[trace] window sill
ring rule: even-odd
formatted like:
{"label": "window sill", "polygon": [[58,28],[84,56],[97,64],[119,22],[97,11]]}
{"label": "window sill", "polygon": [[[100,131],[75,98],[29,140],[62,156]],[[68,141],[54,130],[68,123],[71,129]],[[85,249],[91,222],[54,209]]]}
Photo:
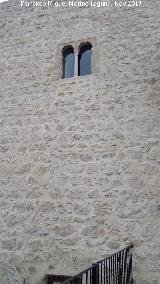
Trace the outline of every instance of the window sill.
{"label": "window sill", "polygon": [[69,84],[73,82],[79,82],[89,80],[93,78],[95,76],[92,74],[87,74],[89,75],[77,76],[76,76],[68,78],[62,78],[58,80],[60,83],[68,83]]}

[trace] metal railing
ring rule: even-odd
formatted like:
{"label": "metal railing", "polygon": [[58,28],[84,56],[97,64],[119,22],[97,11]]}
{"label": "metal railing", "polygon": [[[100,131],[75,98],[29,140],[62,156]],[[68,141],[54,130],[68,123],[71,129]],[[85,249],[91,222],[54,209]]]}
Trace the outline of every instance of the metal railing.
{"label": "metal railing", "polygon": [[63,284],[133,284],[132,267],[132,251],[133,245],[130,245],[112,255],[93,264],[88,268],[79,273],[63,282]]}

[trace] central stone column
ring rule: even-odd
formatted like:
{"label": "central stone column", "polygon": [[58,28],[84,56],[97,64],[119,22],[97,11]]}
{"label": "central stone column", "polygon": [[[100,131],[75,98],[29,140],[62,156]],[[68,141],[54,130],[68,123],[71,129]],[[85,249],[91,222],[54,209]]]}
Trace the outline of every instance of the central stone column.
{"label": "central stone column", "polygon": [[74,71],[74,75],[75,77],[78,76],[78,50],[75,50],[75,62]]}

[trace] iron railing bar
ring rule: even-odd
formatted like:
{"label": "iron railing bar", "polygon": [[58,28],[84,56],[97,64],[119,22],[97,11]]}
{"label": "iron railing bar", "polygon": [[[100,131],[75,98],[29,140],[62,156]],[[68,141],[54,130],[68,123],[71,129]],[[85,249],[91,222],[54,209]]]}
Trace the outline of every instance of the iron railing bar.
{"label": "iron railing bar", "polygon": [[[70,284],[75,283],[77,284],[79,278],[81,284],[93,284],[93,273],[96,280],[96,284],[109,284],[117,283],[122,284],[128,284],[130,283],[126,283],[127,277],[128,279],[128,274],[132,273],[132,259],[128,266],[127,261],[127,259],[128,253],[131,253],[131,257],[132,255],[131,248],[133,248],[133,244],[131,244],[113,254],[101,260],[96,262],[86,269],[69,278],[65,280],[62,284]],[[85,279],[82,278],[85,273]],[[88,279],[89,273],[90,275],[90,279]],[[103,279],[104,279],[104,283],[103,283]]]}
{"label": "iron railing bar", "polygon": [[109,257],[109,284],[111,281],[111,259]]}
{"label": "iron railing bar", "polygon": [[82,282],[82,278],[83,276],[81,274],[81,284],[82,284],[83,280]]}
{"label": "iron railing bar", "polygon": [[101,269],[100,267],[101,273],[101,284],[102,284],[102,262],[101,265]]}
{"label": "iron railing bar", "polygon": [[118,258],[116,254],[115,256],[115,266],[116,278],[116,282],[115,283],[117,284],[118,282],[118,278],[117,277],[118,273],[117,266],[117,262]]}
{"label": "iron railing bar", "polygon": [[121,264],[122,276],[122,280],[123,282],[124,274],[124,265],[123,260],[124,262],[124,251],[122,251],[121,254]]}
{"label": "iron railing bar", "polygon": [[103,272],[104,284],[105,284],[105,263],[106,262],[102,263],[102,266],[104,267],[103,270],[104,268]]}
{"label": "iron railing bar", "polygon": [[95,284],[99,284],[100,280],[99,273],[99,265],[97,265],[97,275],[98,273],[97,278],[97,282],[99,282]]}
{"label": "iron railing bar", "polygon": [[111,276],[111,283],[113,283],[113,264],[112,257],[110,258],[111,262],[111,274],[110,272]]}
{"label": "iron railing bar", "polygon": [[113,256],[113,283],[115,279],[115,256]]}
{"label": "iron railing bar", "polygon": [[120,268],[119,259],[119,254],[117,254],[117,283],[119,283],[119,269],[120,271],[119,266]]}
{"label": "iron railing bar", "polygon": [[86,273],[86,284],[88,284],[88,270]]}
{"label": "iron railing bar", "polygon": [[108,259],[113,256],[129,248],[133,248],[133,244],[131,244],[122,249],[111,255],[110,255],[103,259],[99,261],[95,262],[95,264],[98,264],[107,259]]}
{"label": "iron railing bar", "polygon": [[107,260],[105,260],[106,264],[106,284],[108,284],[108,273]]}
{"label": "iron railing bar", "polygon": [[127,259],[128,255],[128,251],[126,248],[125,253],[124,266],[124,275],[123,284],[127,283],[126,282],[126,278],[127,266]]}
{"label": "iron railing bar", "polygon": [[90,270],[90,284],[92,284],[92,270]]}
{"label": "iron railing bar", "polygon": [[121,252],[119,252],[118,255],[118,284],[122,283],[121,282]]}
{"label": "iron railing bar", "polygon": [[130,255],[129,258],[129,262],[127,266],[128,269],[127,270],[126,283],[130,283],[130,279],[131,281],[130,276],[133,276],[131,275],[132,271],[132,255]]}

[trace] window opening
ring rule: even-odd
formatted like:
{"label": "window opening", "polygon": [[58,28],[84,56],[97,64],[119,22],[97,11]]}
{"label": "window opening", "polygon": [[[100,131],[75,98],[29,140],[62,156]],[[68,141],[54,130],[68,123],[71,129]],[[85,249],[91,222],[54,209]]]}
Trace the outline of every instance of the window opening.
{"label": "window opening", "polygon": [[63,56],[63,78],[69,78],[74,76],[74,71],[75,59],[74,50],[72,46],[67,46],[66,48],[65,46],[62,52]]}
{"label": "window opening", "polygon": [[78,58],[78,76],[81,76],[91,74],[91,57],[92,53],[91,48],[92,50],[92,44],[90,43],[85,43],[87,44],[83,44],[80,48]]}

